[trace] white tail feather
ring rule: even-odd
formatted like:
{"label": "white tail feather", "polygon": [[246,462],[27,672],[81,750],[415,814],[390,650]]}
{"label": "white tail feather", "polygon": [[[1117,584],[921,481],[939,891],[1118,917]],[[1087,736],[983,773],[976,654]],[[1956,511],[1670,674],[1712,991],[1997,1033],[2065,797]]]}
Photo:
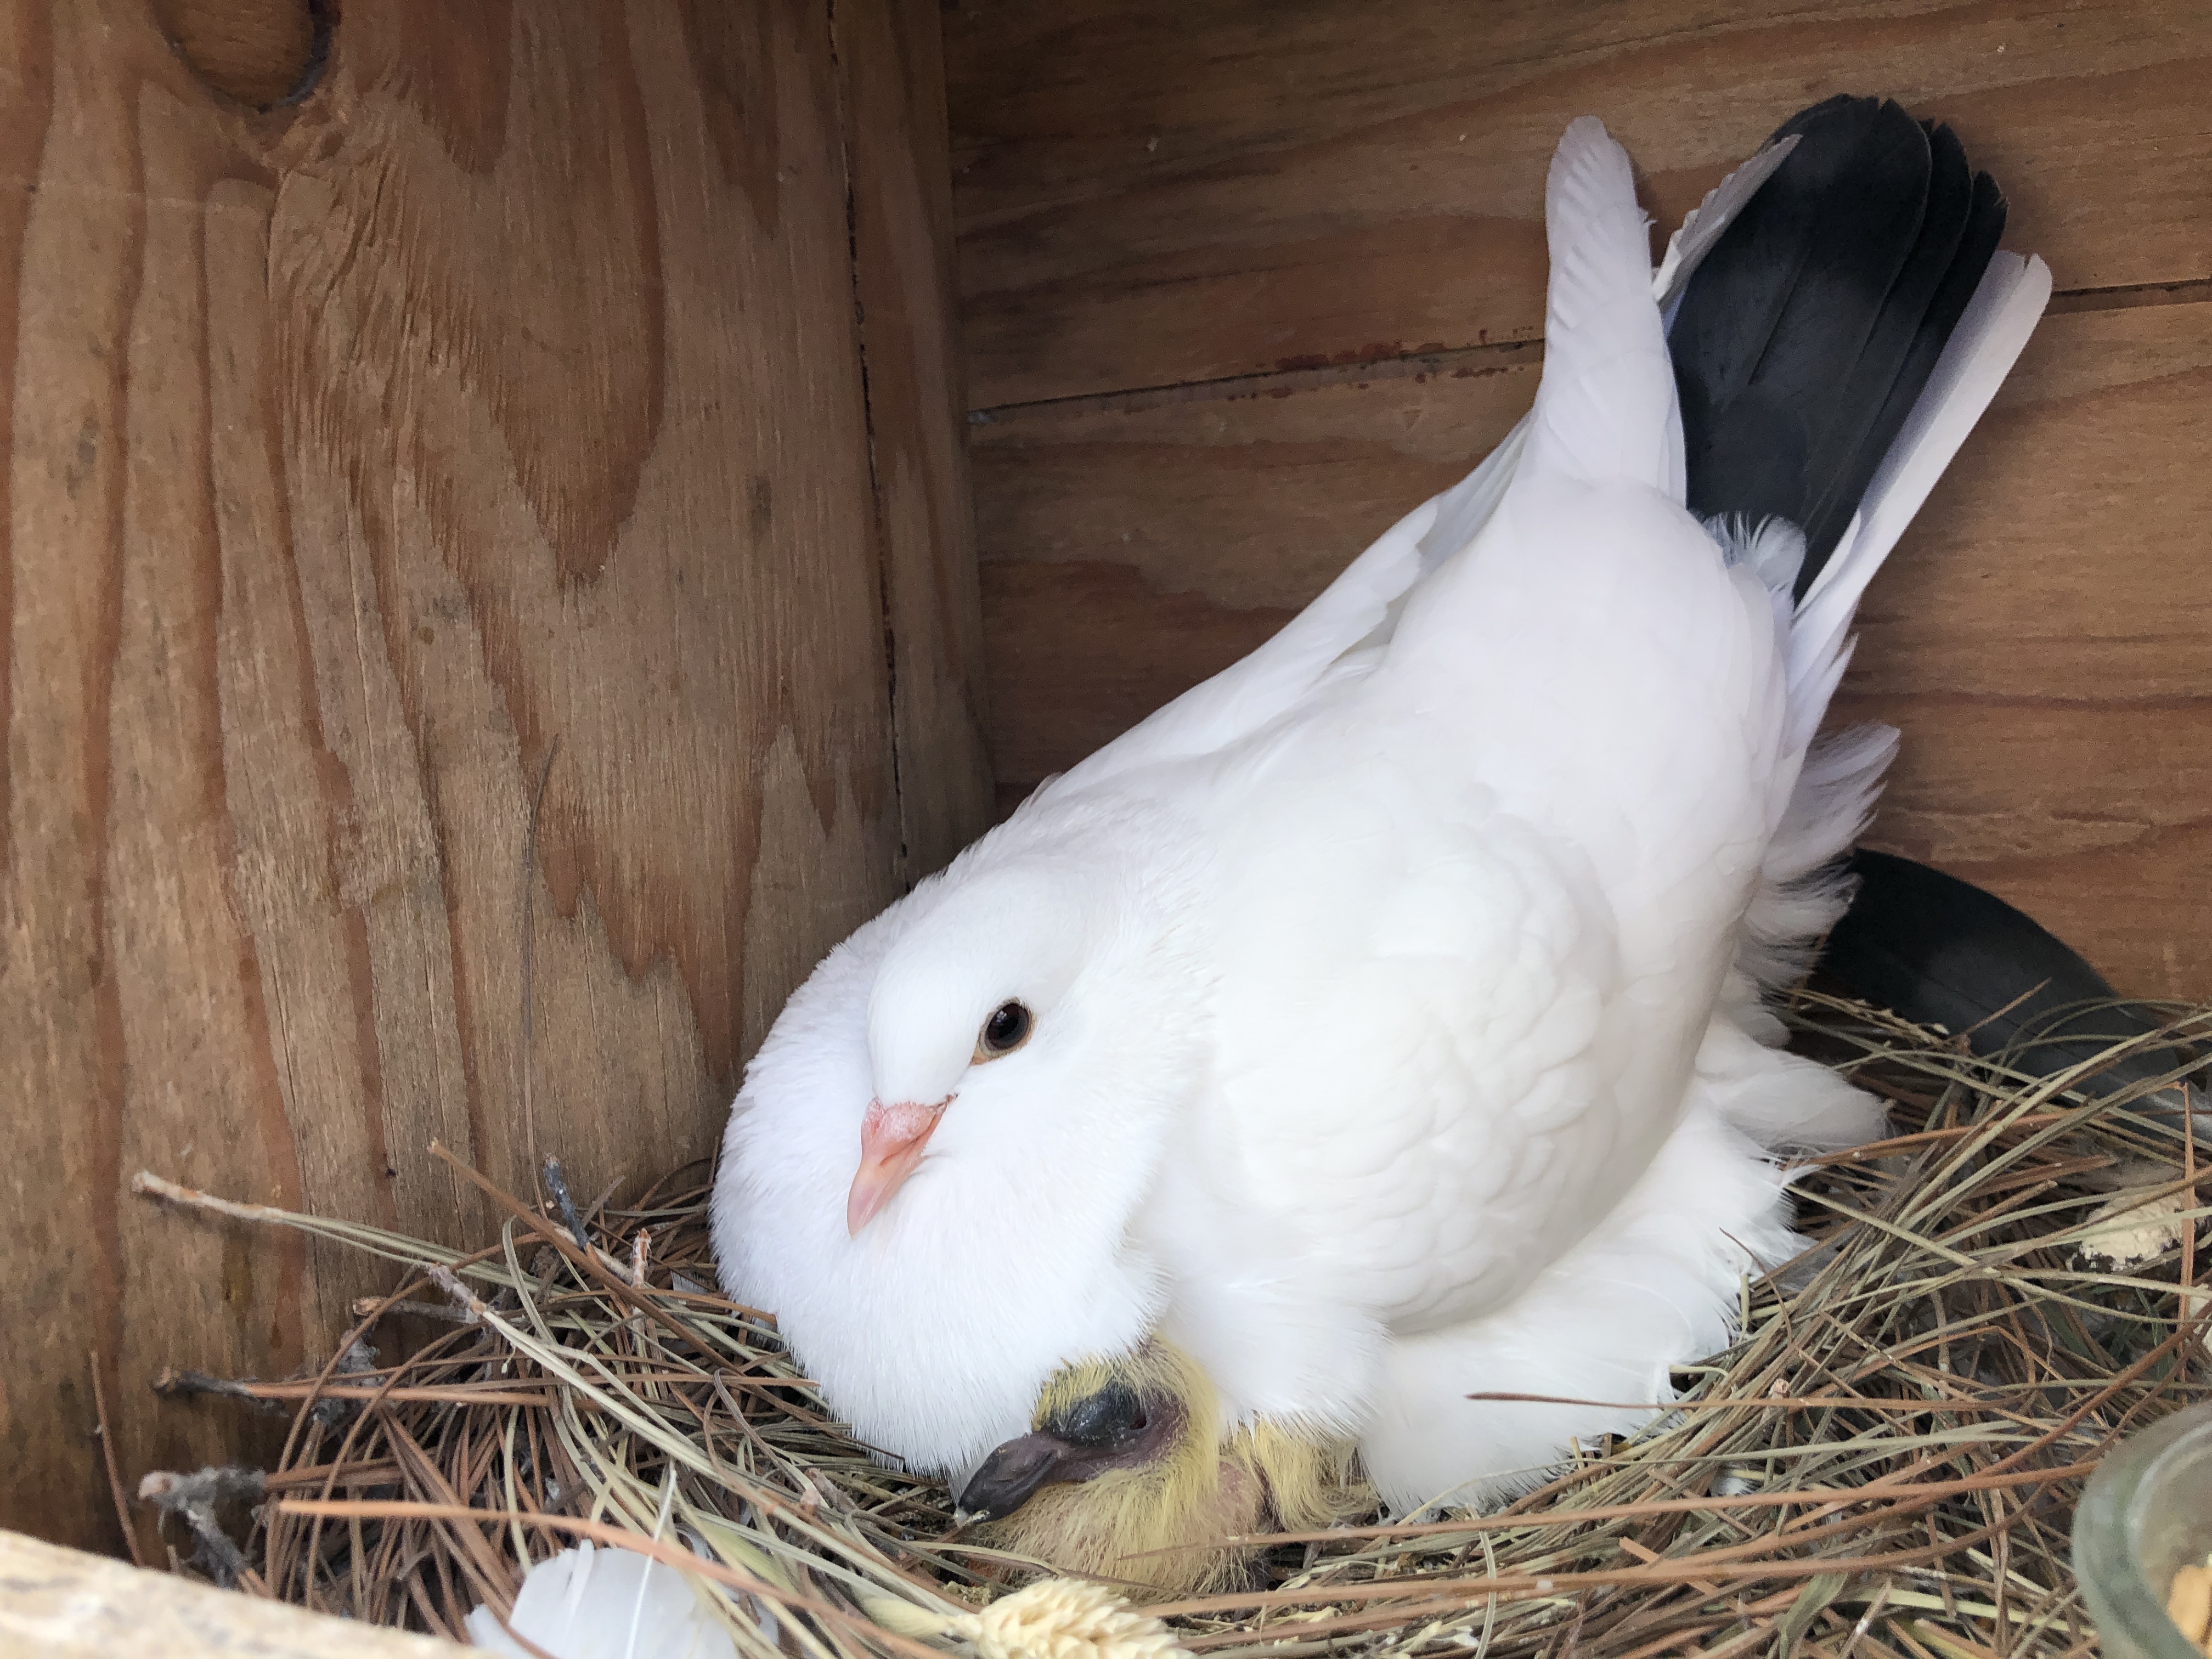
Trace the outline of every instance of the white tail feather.
{"label": "white tail feather", "polygon": [[1787,668],[1790,713],[1787,749],[1796,753],[1808,746],[1850,656],[1849,631],[1857,605],[1870,582],[2007,377],[2040,317],[2051,292],[2050,272],[2039,258],[1996,253],[1913,408],[1871,482],[1835,551],[1799,605],[1791,627]]}

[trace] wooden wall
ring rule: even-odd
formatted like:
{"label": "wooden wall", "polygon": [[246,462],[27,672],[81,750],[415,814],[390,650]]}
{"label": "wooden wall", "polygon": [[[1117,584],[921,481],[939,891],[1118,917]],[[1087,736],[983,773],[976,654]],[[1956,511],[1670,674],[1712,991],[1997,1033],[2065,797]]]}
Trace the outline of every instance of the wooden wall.
{"label": "wooden wall", "polygon": [[[231,1411],[155,1401],[145,1382],[164,1364],[270,1376],[324,1352],[374,1275],[298,1242],[203,1224],[125,1195],[142,1166],[216,1191],[461,1241],[487,1236],[480,1206],[428,1152],[434,1139],[520,1187],[534,1151],[567,1158],[580,1191],[657,1176],[713,1147],[739,1066],[792,986],[829,944],[969,838],[987,817],[975,576],[958,423],[937,12],[921,0],[352,0],[315,15],[300,0],[0,0],[0,383],[7,386],[0,605],[0,1524],[112,1548],[119,1538],[94,1434],[93,1380],[104,1382],[122,1477],[255,1450],[261,1432]],[[540,778],[544,799],[525,933],[525,841]],[[297,101],[254,110],[303,73],[319,76]],[[534,1043],[524,1042],[524,961],[533,963]]]}
{"label": "wooden wall", "polygon": [[2212,4],[2206,0],[1904,0],[1811,9],[1786,0],[1719,9],[1696,0],[957,0],[945,33],[994,748],[1002,805],[1265,637],[1400,513],[1458,477],[1528,406],[1540,357],[1543,172],[1566,121],[1598,112],[1638,162],[1654,213],[1667,226],[1795,108],[1838,91],[1882,93],[1952,124],[2011,198],[2010,246],[2046,257],[2062,294],[2014,381],[1871,594],[1841,716],[1895,722],[1906,741],[1873,842],[1936,861],[2016,901],[2079,945],[2130,992],[2212,999]]}

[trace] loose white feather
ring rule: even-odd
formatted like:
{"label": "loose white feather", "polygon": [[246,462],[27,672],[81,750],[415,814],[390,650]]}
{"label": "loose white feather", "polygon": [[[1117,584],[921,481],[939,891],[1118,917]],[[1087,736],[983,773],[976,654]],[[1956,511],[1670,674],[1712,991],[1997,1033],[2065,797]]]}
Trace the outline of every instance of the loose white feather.
{"label": "loose white feather", "polygon": [[[527,1571],[507,1625],[513,1632],[557,1659],[737,1659],[734,1643],[679,1571],[632,1550],[596,1547],[587,1540],[537,1563]],[[520,1659],[528,1659],[528,1650],[514,1639],[489,1607],[479,1606],[465,1621],[474,1646]]]}

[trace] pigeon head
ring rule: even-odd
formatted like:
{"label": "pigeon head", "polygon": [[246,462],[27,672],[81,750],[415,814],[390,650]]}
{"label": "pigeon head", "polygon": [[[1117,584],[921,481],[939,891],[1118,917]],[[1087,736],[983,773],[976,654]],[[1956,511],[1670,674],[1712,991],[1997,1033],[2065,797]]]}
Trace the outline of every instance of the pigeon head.
{"label": "pigeon head", "polygon": [[839,946],[791,1000],[750,1065],[728,1132],[714,1212],[723,1282],[747,1304],[773,1310],[799,1360],[858,1436],[931,1473],[957,1474],[1028,1425],[1045,1379],[1082,1356],[1135,1350],[1158,1322],[1160,1276],[1131,1224],[1168,1149],[1168,1127],[1203,1078],[1211,988],[1196,942],[1207,920],[1185,836],[1163,811],[1049,797],[1032,804]]}
{"label": "pigeon head", "polygon": [[1346,1480],[1346,1449],[1285,1433],[1264,1422],[1222,1431],[1217,1393],[1201,1367],[1173,1345],[1156,1337],[1121,1357],[1066,1366],[1048,1380],[1040,1395],[1030,1431],[995,1448],[962,1487],[957,1502],[963,1521],[981,1523],[994,1543],[1065,1571],[1087,1573],[1165,1595],[1222,1587],[1247,1575],[1249,1546],[1226,1542],[1280,1528],[1323,1526],[1364,1501]]}
{"label": "pigeon head", "polygon": [[866,1036],[872,1092],[860,1127],[858,1159],[845,1207],[848,1232],[858,1237],[929,1158],[1007,1161],[1047,1138],[1086,1139],[1113,1132],[1117,1114],[1097,1083],[1100,1051],[1115,1045],[1125,927],[1117,893],[1044,862],[1001,868],[953,887],[887,951],[867,996]]}

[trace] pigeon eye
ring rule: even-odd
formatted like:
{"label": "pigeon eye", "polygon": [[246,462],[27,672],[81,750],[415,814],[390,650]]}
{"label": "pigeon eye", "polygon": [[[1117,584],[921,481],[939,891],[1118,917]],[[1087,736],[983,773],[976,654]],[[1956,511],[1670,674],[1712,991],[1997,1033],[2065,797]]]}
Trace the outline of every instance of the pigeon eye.
{"label": "pigeon eye", "polygon": [[1032,1030],[1033,1018],[1030,1010],[1019,1000],[1010,1000],[999,1006],[987,1019],[979,1034],[974,1058],[977,1063],[1000,1057],[1022,1045]]}
{"label": "pigeon eye", "polygon": [[1115,1380],[1096,1393],[1074,1402],[1047,1426],[1054,1433],[1077,1445],[1101,1449],[1115,1447],[1143,1431],[1148,1425],[1148,1415],[1139,1395],[1127,1384]]}

